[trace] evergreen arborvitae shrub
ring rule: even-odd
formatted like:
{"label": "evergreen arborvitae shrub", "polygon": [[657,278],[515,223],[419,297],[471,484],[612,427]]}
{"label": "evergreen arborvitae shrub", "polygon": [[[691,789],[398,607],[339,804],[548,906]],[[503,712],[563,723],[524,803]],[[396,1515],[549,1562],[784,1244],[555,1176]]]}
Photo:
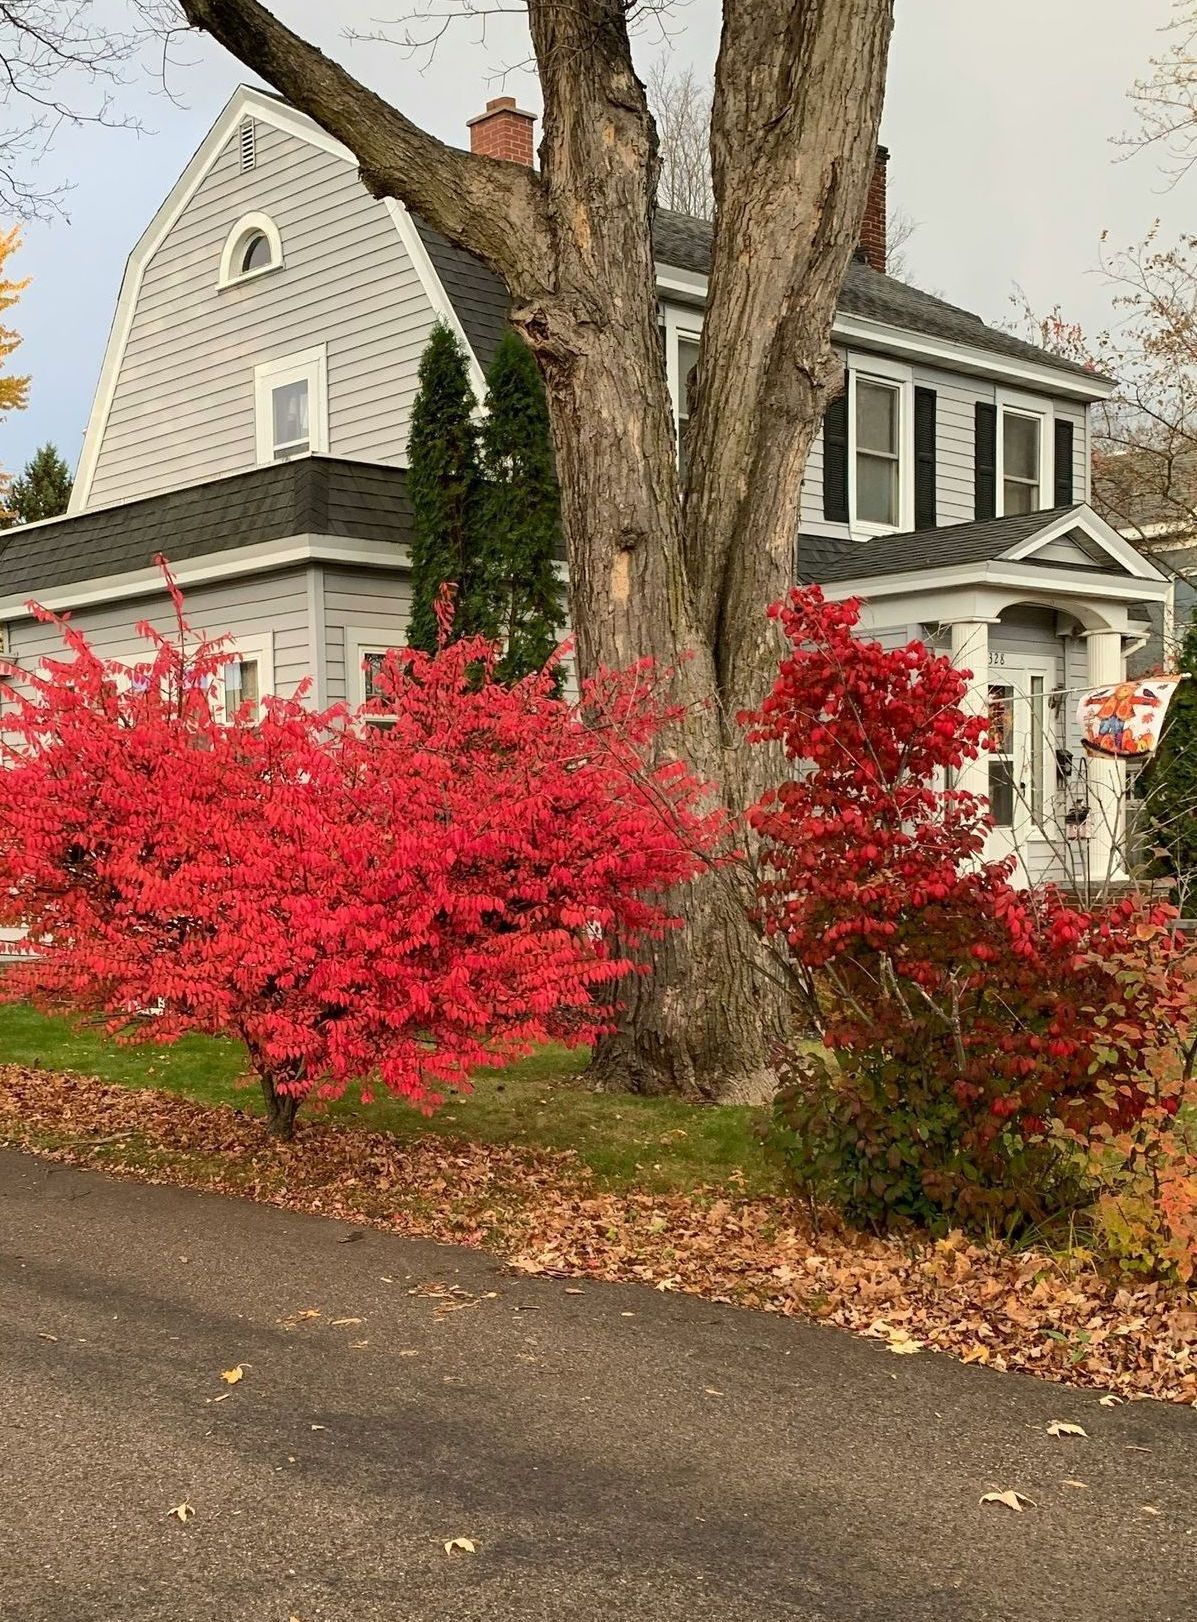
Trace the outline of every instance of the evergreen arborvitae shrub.
{"label": "evergreen arborvitae shrub", "polygon": [[1197,614],[1190,621],[1179,650],[1177,668],[1190,678],[1181,682],[1171,702],[1158,751],[1144,773],[1140,790],[1146,801],[1154,841],[1166,872],[1176,880],[1176,900],[1185,916],[1192,916],[1197,903]]}
{"label": "evergreen arborvitae shrub", "polygon": [[481,571],[481,482],[477,425],[472,414],[477,406],[469,381],[467,358],[457,338],[445,324],[436,323],[421,358],[409,436],[407,485],[413,509],[413,536],[411,552],[413,603],[408,635],[410,646],[432,653],[439,637],[434,605],[446,581],[456,586],[452,640],[493,630],[484,604]]}
{"label": "evergreen arborvitae shrub", "polygon": [[53,444],[47,443],[39,448],[19,476],[12,481],[5,503],[9,515],[5,527],[20,523],[31,523],[61,515],[66,511],[73,484],[68,466]]}
{"label": "evergreen arborvitae shrub", "polygon": [[560,639],[565,622],[564,590],[555,565],[561,554],[560,496],[554,468],[547,402],[532,351],[515,332],[509,331],[500,343],[488,373],[487,414],[482,429],[483,464],[486,482],[483,509],[483,549],[486,599],[491,633],[501,638],[506,649],[498,671],[502,680],[512,681],[542,668]]}

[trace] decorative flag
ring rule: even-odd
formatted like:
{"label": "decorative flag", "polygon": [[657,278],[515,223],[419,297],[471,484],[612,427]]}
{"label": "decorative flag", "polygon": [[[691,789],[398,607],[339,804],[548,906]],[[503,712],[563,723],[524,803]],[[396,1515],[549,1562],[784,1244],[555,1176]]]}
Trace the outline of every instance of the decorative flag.
{"label": "decorative flag", "polygon": [[1088,753],[1123,759],[1141,759],[1157,749],[1168,705],[1183,675],[1170,675],[1130,680],[1084,692],[1078,701],[1077,718],[1083,745]]}

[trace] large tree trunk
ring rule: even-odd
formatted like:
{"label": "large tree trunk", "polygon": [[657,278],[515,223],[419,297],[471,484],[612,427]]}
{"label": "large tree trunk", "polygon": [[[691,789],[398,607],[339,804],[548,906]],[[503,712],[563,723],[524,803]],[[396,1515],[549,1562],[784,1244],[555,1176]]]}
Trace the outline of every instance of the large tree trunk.
{"label": "large tree trunk", "polygon": [[[571,575],[571,608],[583,673],[648,656],[672,671],[686,720],[672,746],[740,812],[765,788],[777,762],[740,744],[736,715],[764,695],[779,652],[765,609],[790,583],[803,468],[825,395],[834,301],[855,244],[876,143],[893,0],[725,0],[712,136],[717,222],[686,498],[679,488],[674,427],[661,356],[651,230],[657,174],[656,134],[632,60],[622,0],[527,0],[545,107],[540,173],[459,153],[435,140],[283,27],[255,0],[180,0],[191,23],[208,31],[356,153],[371,191],[398,197],[501,274],[513,295],[513,319],[536,353],[548,390]],[[788,1027],[784,992],[747,920],[745,880],[725,872],[702,879],[680,901],[687,925],[656,950],[653,974],[630,985],[623,1027],[596,1055],[596,1072],[605,1083],[716,1098],[762,1098],[771,1084],[770,1044]]]}

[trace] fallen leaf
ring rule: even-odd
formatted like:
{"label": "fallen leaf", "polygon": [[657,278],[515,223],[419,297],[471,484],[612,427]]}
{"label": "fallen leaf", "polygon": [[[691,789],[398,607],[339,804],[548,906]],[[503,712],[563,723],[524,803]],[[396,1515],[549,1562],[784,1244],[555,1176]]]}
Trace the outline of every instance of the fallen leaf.
{"label": "fallen leaf", "polygon": [[323,1431],[327,1429],[326,1425],[313,1423],[309,1428],[313,1431]]}
{"label": "fallen leaf", "polygon": [[1054,1437],[1073,1436],[1087,1438],[1087,1432],[1078,1424],[1058,1420],[1054,1420],[1047,1425],[1047,1434]]}
{"label": "fallen leaf", "polygon": [[1143,1505],[1141,1508],[1142,1512],[1154,1516],[1158,1516],[1161,1512],[1159,1508],[1151,1505]]}
{"label": "fallen leaf", "polygon": [[232,1391],[228,1391],[208,1400],[213,1403],[219,1403],[229,1399],[232,1395]]}
{"label": "fallen leaf", "polygon": [[361,1317],[343,1317],[331,1321],[330,1326],[334,1327],[353,1326],[361,1325],[364,1321]]}
{"label": "fallen leaf", "polygon": [[890,1351],[898,1355],[912,1355],[922,1350],[924,1343],[916,1339],[903,1327],[893,1325],[883,1319],[876,1319],[865,1332],[870,1337],[883,1339]]}
{"label": "fallen leaf", "polygon": [[475,1543],[467,1537],[459,1536],[446,1540],[443,1546],[446,1555],[452,1555],[455,1551],[459,1551],[472,1554],[476,1553]]}
{"label": "fallen leaf", "polygon": [[1088,1484],[1076,1479],[1065,1478],[1061,1483],[1062,1486],[1079,1489],[1087,1489]]}
{"label": "fallen leaf", "polygon": [[168,1510],[167,1514],[168,1518],[172,1517],[184,1524],[195,1515],[195,1510],[189,1503],[184,1501]]}
{"label": "fallen leaf", "polygon": [[232,1368],[222,1371],[220,1377],[225,1383],[231,1386],[236,1384],[242,1381],[244,1377],[244,1367],[240,1364]]}
{"label": "fallen leaf", "polygon": [[979,1500],[979,1504],[999,1503],[1015,1511],[1021,1512],[1024,1504],[1035,1508],[1034,1501],[1014,1490],[998,1491],[994,1490],[983,1494]]}
{"label": "fallen leaf", "polygon": [[704,1393],[712,1396],[721,1397],[725,1394],[723,1391],[716,1388],[708,1387],[704,1387]]}
{"label": "fallen leaf", "polygon": [[1102,1396],[1099,1400],[1100,1405],[1107,1408],[1112,1408],[1122,1404],[1125,1400],[1118,1395],[1111,1393]]}
{"label": "fallen leaf", "polygon": [[44,1341],[56,1343],[58,1339],[58,1337],[52,1334],[44,1332],[39,1332],[38,1338]]}
{"label": "fallen leaf", "polygon": [[369,1344],[368,1339],[363,1339],[350,1343],[350,1349],[365,1349]]}

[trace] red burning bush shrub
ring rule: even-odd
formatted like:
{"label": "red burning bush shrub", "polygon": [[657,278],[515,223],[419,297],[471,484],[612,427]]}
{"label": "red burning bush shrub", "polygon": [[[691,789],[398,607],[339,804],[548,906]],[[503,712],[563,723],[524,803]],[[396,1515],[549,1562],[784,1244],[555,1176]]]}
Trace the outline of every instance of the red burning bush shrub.
{"label": "red burning bush shrub", "polygon": [[179,628],[168,638],[142,625],[148,659],[135,667],[104,662],[70,625],[62,625],[68,654],[31,678],[5,718],[0,793],[0,923],[26,925],[37,960],[6,978],[3,994],[103,1015],[111,1028],[166,1043],[191,1030],[241,1037],[261,1080],[273,1129],[287,1132],[303,1097],[329,1098],[376,1077],[392,1092],[428,1110],[480,1064],[504,1065],[548,1039],[584,1044],[609,1024],[619,980],[635,969],[638,950],[672,923],[661,895],[693,872],[723,831],[703,810],[699,784],[679,765],[648,769],[644,755],[665,718],[647,667],[589,683],[576,707],[556,699],[551,669],[508,687],[492,680],[493,648],[474,638],[435,653],[393,652],[376,675],[372,719],[339,708],[316,714],[298,698],[266,700],[263,715],[219,722],[209,698],[228,652],[190,633],[173,583]]}
{"label": "red burning bush shrub", "polygon": [[1127,1129],[1167,1087],[1173,1111],[1183,1082],[1179,1067],[1161,1084],[1160,1050],[1192,1032],[1194,1005],[1184,952],[1171,928],[1172,909],[1131,899],[1088,912],[1054,889],[1020,890],[1011,885],[1013,861],[984,861],[987,804],[950,786],[951,774],[985,745],[986,721],[963,709],[967,677],[918,642],[892,650],[856,636],[859,603],[827,604],[817,588],[807,588],[775,609],[790,644],[773,691],[746,721],[751,741],[779,745],[799,771],[750,813],[762,849],[761,920],[768,934],[784,944],[831,1062],[796,1053],[775,1111],[773,1141],[802,1185],[838,1200],[856,1219],[960,1219],[1009,1227],[1038,1219],[1085,1195],[1064,1139]]}

